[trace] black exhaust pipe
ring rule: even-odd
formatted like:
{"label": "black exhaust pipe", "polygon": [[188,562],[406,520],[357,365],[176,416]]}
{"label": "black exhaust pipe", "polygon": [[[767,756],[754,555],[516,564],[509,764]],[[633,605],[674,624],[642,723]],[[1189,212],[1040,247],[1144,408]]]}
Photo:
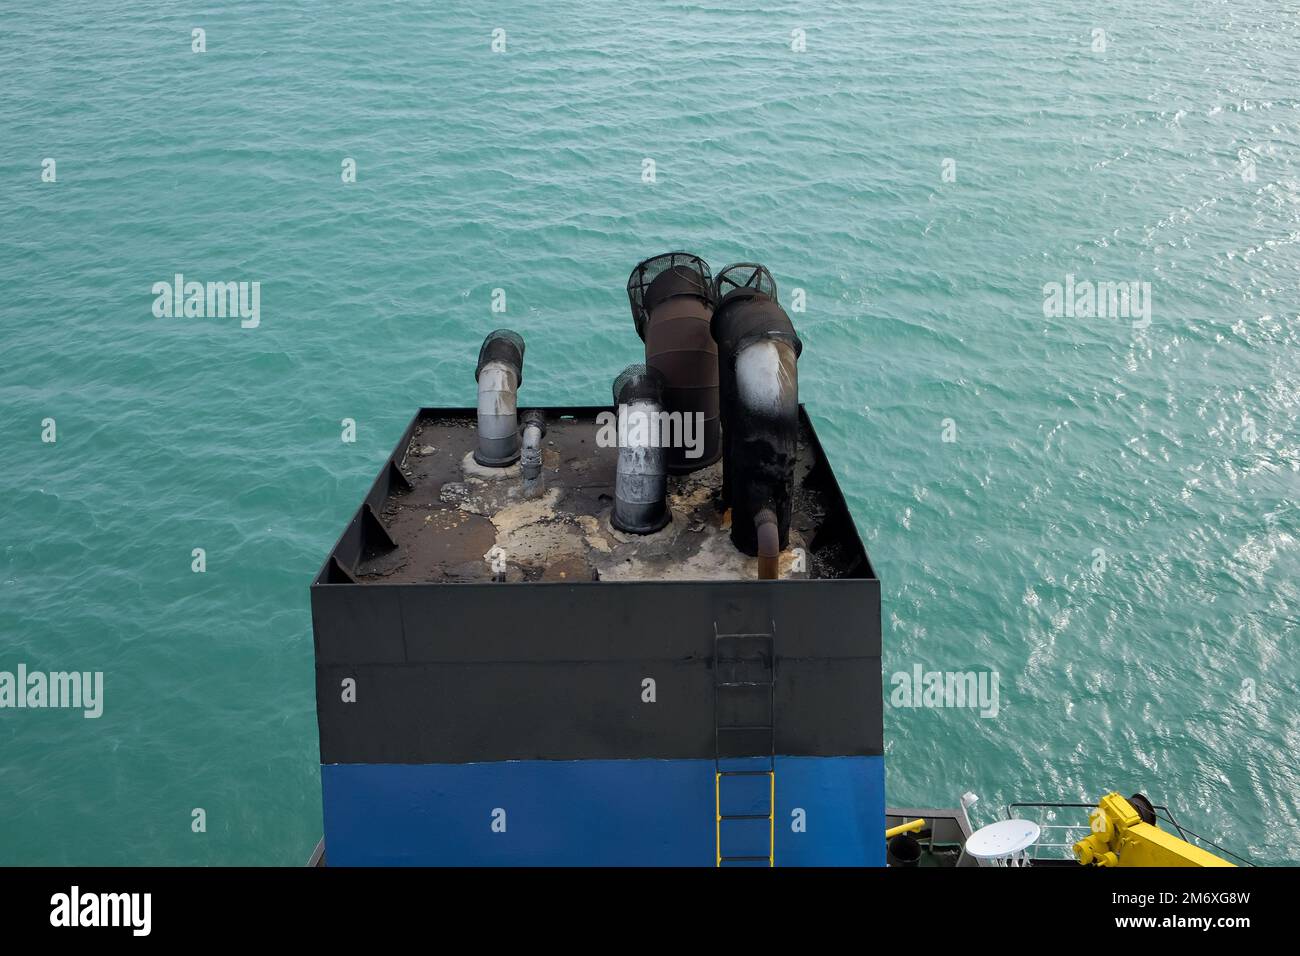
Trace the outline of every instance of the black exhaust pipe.
{"label": "black exhaust pipe", "polygon": [[721,455],[720,436],[717,349],[709,330],[713,311],[711,274],[708,265],[700,257],[684,252],[670,252],[640,262],[630,275],[627,288],[636,330],[645,343],[645,364],[661,373],[665,384],[663,398],[665,411],[680,415],[681,437],[691,440],[679,442],[666,449],[666,467],[671,474],[685,474],[715,463]]}
{"label": "black exhaust pipe", "polygon": [[762,266],[744,265],[722,270],[719,279],[736,277],[742,269],[747,278],[723,293],[713,320],[713,333],[719,347],[724,437],[724,500],[732,509],[732,539],[737,548],[749,555],[759,555],[761,536],[764,572],[772,573],[771,524],[775,522],[778,549],[787,548],[798,440],[798,386],[797,361],[803,347],[788,316],[773,297],[776,285]]}
{"label": "black exhaust pipe", "polygon": [[[721,351],[723,345],[722,332],[731,322],[727,315],[743,304],[757,298],[777,300],[776,282],[764,266],[756,263],[736,263],[727,266],[718,273],[714,281],[712,297],[715,305],[711,326],[711,336]],[[723,471],[721,499],[725,506],[731,502],[730,479],[727,468],[729,438],[733,430],[728,421],[734,394],[734,374],[730,363],[719,352],[719,394]]]}

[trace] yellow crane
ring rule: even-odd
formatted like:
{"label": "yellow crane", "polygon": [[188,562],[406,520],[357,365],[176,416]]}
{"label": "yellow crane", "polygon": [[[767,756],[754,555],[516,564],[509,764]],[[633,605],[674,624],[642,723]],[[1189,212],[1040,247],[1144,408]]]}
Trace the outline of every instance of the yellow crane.
{"label": "yellow crane", "polygon": [[1090,813],[1091,834],[1075,843],[1073,847],[1074,855],[1080,864],[1107,867],[1229,867],[1235,865],[1159,828],[1148,804],[1145,814],[1118,793],[1112,792],[1103,797],[1096,808]]}

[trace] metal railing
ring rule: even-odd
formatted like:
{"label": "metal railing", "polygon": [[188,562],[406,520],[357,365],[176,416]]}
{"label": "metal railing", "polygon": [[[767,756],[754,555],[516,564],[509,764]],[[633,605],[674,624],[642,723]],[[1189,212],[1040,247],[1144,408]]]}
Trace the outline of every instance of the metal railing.
{"label": "metal railing", "polygon": [[[1095,808],[1096,804],[1052,802],[1022,802],[1009,804],[1007,808],[1008,819],[1028,819],[1038,824],[1042,837],[1028,850],[1031,863],[1043,860],[1074,860],[1073,844],[1091,832],[1091,824],[1087,815]],[[1082,810],[1084,817],[1083,823],[1055,823],[1056,810]],[[1044,812],[1039,816],[1029,816],[1019,812],[1027,809],[1036,809]],[[1043,851],[1054,851],[1045,855]]]}

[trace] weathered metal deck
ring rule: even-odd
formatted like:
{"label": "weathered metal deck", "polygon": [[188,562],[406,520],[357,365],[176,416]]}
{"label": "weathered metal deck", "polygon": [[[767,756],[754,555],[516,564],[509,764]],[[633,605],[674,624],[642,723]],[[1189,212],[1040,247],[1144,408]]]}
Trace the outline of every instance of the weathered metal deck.
{"label": "weathered metal deck", "polygon": [[[729,537],[729,514],[718,507],[722,462],[688,475],[668,477],[668,502],[673,519],[662,531],[642,536],[622,533],[609,524],[618,448],[598,444],[597,408],[548,410],[543,455],[545,490],[539,498],[524,498],[518,467],[487,469],[474,463],[475,418],[453,410],[424,410],[409,429],[409,436],[393,459],[400,476],[391,476],[387,495],[373,508],[393,546],[363,549],[352,573],[358,582],[433,583],[504,581],[749,580],[757,577],[757,560],[736,550]],[[855,533],[840,533],[851,519],[805,414],[800,415],[800,440],[789,546],[781,556],[781,578],[870,577],[871,571]]]}

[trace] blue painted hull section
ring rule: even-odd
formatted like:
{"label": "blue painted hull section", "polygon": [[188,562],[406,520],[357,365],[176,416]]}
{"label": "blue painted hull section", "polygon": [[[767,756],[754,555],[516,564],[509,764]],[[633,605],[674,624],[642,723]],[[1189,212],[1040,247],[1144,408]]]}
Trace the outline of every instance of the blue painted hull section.
{"label": "blue painted hull section", "polygon": [[[714,763],[710,760],[632,760],[528,761],[457,764],[335,764],[322,766],[326,856],[329,865],[386,865],[715,866],[716,840]],[[777,757],[775,781],[775,861],[778,866],[884,866],[884,770],[882,757]],[[723,777],[723,814],[768,813],[769,777]],[[725,855],[768,855],[769,821],[725,821],[722,848]]]}

